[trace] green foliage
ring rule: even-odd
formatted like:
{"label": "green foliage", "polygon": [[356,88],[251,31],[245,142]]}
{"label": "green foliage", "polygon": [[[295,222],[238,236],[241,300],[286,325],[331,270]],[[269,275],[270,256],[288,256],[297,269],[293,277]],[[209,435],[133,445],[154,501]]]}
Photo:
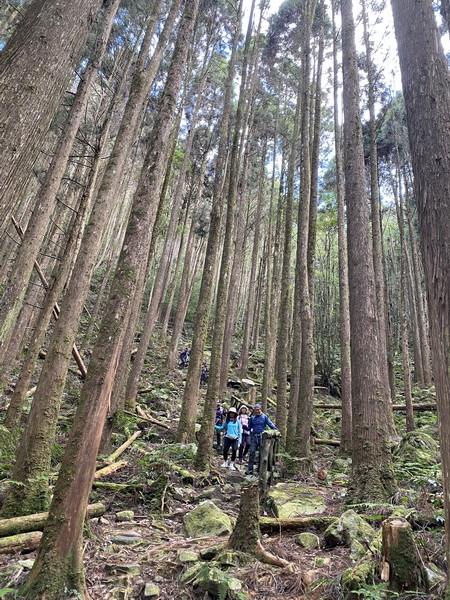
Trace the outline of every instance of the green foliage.
{"label": "green foliage", "polygon": [[393,592],[388,590],[388,585],[387,581],[386,583],[371,584],[362,584],[361,589],[355,590],[355,594],[358,594],[359,597],[366,600],[385,600],[389,598],[395,598],[399,595],[397,592]]}
{"label": "green foliage", "polygon": [[0,598],[6,598],[6,597],[14,595],[13,597],[15,597],[17,593],[17,591],[12,588],[2,588],[4,589],[0,589]]}

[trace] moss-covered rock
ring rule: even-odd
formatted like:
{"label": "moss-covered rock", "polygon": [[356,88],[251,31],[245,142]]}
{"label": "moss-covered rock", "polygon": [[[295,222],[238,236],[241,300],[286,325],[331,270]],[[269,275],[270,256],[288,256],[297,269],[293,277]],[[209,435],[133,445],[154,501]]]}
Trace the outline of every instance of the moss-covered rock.
{"label": "moss-covered rock", "polygon": [[412,463],[429,466],[436,464],[438,460],[438,451],[439,453],[438,441],[434,439],[429,435],[420,430],[416,430],[406,434],[402,439],[397,447],[393,452],[396,462],[401,464]]}
{"label": "moss-covered rock", "polygon": [[362,562],[354,567],[347,569],[342,573],[341,580],[341,586],[344,600],[355,600],[361,597],[355,592],[361,589],[364,584],[372,583],[373,579],[375,566],[373,562]]}
{"label": "moss-covered rock", "polygon": [[194,568],[190,569],[183,575],[182,580],[185,583],[191,583],[197,589],[203,592],[208,592],[212,597],[224,599],[235,598],[238,594],[241,599],[245,598],[245,594],[241,593],[242,584],[239,580],[222,571],[216,567],[208,565],[201,565],[200,568],[194,571]]}
{"label": "moss-covered rock", "polygon": [[353,510],[346,510],[337,521],[328,527],[324,533],[324,539],[327,546],[332,547],[339,545],[350,546],[353,540],[361,541],[366,540],[371,541],[375,535],[375,532],[369,524]]}
{"label": "moss-covered rock", "polygon": [[303,532],[298,535],[296,542],[302,547],[308,549],[318,548],[320,543],[319,537],[313,533],[307,532]]}
{"label": "moss-covered rock", "polygon": [[267,503],[277,518],[291,518],[316,514],[321,514],[325,511],[326,507],[323,495],[318,489],[302,486],[295,482],[281,483],[270,489],[267,495]]}
{"label": "moss-covered rock", "polygon": [[178,561],[182,563],[194,563],[198,561],[199,559],[199,555],[195,552],[187,550],[183,551],[181,551],[178,555]]}
{"label": "moss-covered rock", "polygon": [[134,518],[134,512],[131,510],[125,510],[123,511],[118,511],[115,516],[116,521],[119,522],[132,521]]}
{"label": "moss-covered rock", "polygon": [[211,500],[207,500],[201,503],[184,517],[184,525],[187,535],[194,538],[198,537],[218,535],[225,533],[231,533],[233,528],[230,517],[216,506]]}

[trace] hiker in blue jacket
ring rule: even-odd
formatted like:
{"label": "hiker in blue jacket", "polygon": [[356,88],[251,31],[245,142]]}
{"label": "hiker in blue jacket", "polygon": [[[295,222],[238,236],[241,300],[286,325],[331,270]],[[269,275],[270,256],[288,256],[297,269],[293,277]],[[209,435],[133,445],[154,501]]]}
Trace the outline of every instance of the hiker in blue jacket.
{"label": "hiker in blue jacket", "polygon": [[262,413],[262,409],[261,404],[255,404],[253,413],[249,420],[248,424],[251,434],[249,455],[248,468],[246,474],[249,475],[253,475],[253,470],[256,450],[260,449],[262,438],[262,433],[266,428],[267,426],[272,429],[277,429],[276,427],[266,415]]}
{"label": "hiker in blue jacket", "polygon": [[[224,461],[221,466],[225,468],[229,466],[230,470],[236,470],[235,464],[236,454],[239,446],[242,440],[242,428],[241,423],[237,418],[237,408],[232,407],[228,410],[225,422],[221,425],[216,425],[215,429],[219,431],[225,430],[225,434],[223,440],[223,455]],[[232,448],[231,463],[228,459],[228,454],[230,447]]]}

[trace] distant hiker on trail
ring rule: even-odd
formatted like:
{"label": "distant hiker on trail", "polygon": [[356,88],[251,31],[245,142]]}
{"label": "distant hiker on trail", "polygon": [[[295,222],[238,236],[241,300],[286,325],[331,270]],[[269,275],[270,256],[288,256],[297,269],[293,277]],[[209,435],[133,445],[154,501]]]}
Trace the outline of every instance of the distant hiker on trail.
{"label": "distant hiker on trail", "polygon": [[248,410],[247,406],[244,405],[240,407],[238,414],[238,419],[241,423],[242,429],[242,441],[239,447],[238,464],[242,464],[244,459],[248,452],[250,447],[250,430],[248,426],[249,421],[249,417]]}
{"label": "distant hiker on trail", "polygon": [[187,365],[188,360],[189,356],[189,348],[187,347],[179,353],[180,366],[179,364],[180,369],[184,369]]}
{"label": "distant hiker on trail", "polygon": [[[217,402],[215,420],[215,425],[220,426],[223,424],[226,413],[226,408],[219,402]],[[219,450],[221,449],[221,431],[216,429],[216,449]]]}
{"label": "distant hiker on trail", "polygon": [[[216,425],[215,429],[220,431],[225,430],[223,449],[223,455],[224,461],[221,466],[225,468],[229,466],[230,470],[236,470],[234,465],[238,448],[242,440],[242,430],[241,423],[237,418],[237,412],[236,408],[232,407],[228,410],[225,422],[220,426]],[[228,453],[231,446],[232,451],[231,456],[231,461],[228,460]]]}
{"label": "distant hiker on trail", "polygon": [[264,413],[263,415],[261,404],[255,404],[254,410],[248,424],[251,433],[248,468],[246,474],[249,475],[253,475],[253,470],[256,450],[260,449],[262,440],[262,433],[267,426],[272,429],[277,429],[276,427]]}
{"label": "distant hiker on trail", "polygon": [[208,380],[208,367],[206,362],[205,361],[202,365],[201,375],[200,380],[200,385],[206,384]]}

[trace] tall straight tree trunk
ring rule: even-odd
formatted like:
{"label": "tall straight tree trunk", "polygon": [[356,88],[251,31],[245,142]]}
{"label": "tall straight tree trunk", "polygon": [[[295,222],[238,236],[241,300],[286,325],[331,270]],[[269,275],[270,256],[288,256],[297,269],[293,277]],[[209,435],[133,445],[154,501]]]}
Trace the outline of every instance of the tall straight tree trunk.
{"label": "tall straight tree trunk", "polygon": [[194,439],[195,425],[197,414],[197,400],[203,356],[204,344],[206,338],[212,299],[214,279],[218,264],[221,230],[223,214],[223,191],[227,158],[227,145],[228,131],[231,109],[232,87],[236,62],[236,54],[242,14],[242,0],[238,9],[238,15],[229,65],[223,107],[223,111],[219,134],[219,144],[215,168],[215,177],[213,187],[213,203],[211,211],[210,226],[199,296],[195,319],[194,335],[191,348],[191,353],[176,439],[180,442]]}
{"label": "tall straight tree trunk", "polygon": [[209,466],[212,451],[211,440],[214,429],[214,417],[219,394],[223,344],[226,316],[227,300],[233,256],[233,248],[238,186],[241,166],[240,161],[246,141],[245,137],[250,107],[252,103],[251,84],[249,75],[250,69],[256,67],[257,57],[255,64],[251,64],[250,58],[250,48],[255,0],[252,0],[246,38],[243,53],[243,59],[239,97],[236,111],[232,143],[230,155],[229,183],[226,202],[227,207],[225,233],[216,298],[216,305],[211,352],[211,358],[207,389],[199,434],[199,440],[195,463],[197,468],[204,469]]}
{"label": "tall straight tree trunk", "polygon": [[279,284],[281,272],[279,267],[280,259],[280,250],[281,232],[283,225],[283,201],[284,153],[282,153],[281,170],[281,178],[277,204],[277,212],[272,244],[273,218],[276,166],[277,154],[277,141],[275,137],[273,151],[272,180],[271,184],[269,226],[267,250],[266,298],[264,312],[264,367],[261,394],[261,400],[263,412],[267,412],[267,406],[268,398],[272,396],[272,391],[275,363],[276,341],[276,325],[278,321],[279,297]]}
{"label": "tall straight tree trunk", "polygon": [[[302,65],[301,70],[301,113],[299,117],[299,133],[301,142],[300,159],[300,186],[297,225],[297,239],[295,273],[292,348],[292,362],[291,385],[289,403],[289,416],[282,432],[281,446],[284,446],[287,426],[287,447],[290,452],[304,452],[299,448],[302,443],[297,436],[297,426],[300,422],[299,408],[302,412],[302,416],[308,421],[308,395],[312,403],[313,383],[313,364],[311,369],[311,360],[313,360],[312,333],[312,314],[309,295],[308,252],[311,188],[310,135],[311,95],[310,86],[311,64],[311,29],[315,11],[316,0],[308,0],[303,7],[301,46]],[[306,453],[309,437],[309,430],[304,446]],[[279,399],[277,394],[277,412]],[[284,315],[281,309],[280,318]],[[279,343],[283,337],[279,336]]]}
{"label": "tall straight tree trunk", "polygon": [[26,584],[26,597],[55,600],[67,589],[76,589],[83,598],[88,598],[82,570],[82,552],[83,522],[95,469],[103,422],[106,416],[117,361],[123,337],[123,325],[131,305],[142,260],[150,243],[152,223],[161,186],[169,136],[176,111],[176,105],[198,10],[198,0],[187,0],[177,34],[177,39],[172,60],[149,141],[149,148],[134,200],[120,259],[113,282],[97,340],[64,457],[37,557]]}
{"label": "tall straight tree trunk", "polygon": [[[277,349],[275,371],[277,388],[276,424],[281,434],[281,448],[285,448],[286,442],[288,451],[292,450],[291,444],[295,444],[294,436],[287,438],[287,382],[288,360],[288,347],[291,309],[291,274],[292,230],[295,174],[300,132],[300,124],[303,80],[301,79],[298,86],[293,130],[289,153],[286,180],[285,222],[283,246],[283,254],[280,285],[281,289],[280,306],[278,316],[277,341]],[[299,364],[299,356],[301,351],[300,340],[300,330],[293,332],[293,364]],[[289,414],[289,421],[297,422],[297,406],[295,402],[295,415]],[[291,380],[291,396],[294,393],[292,389],[300,379]]]}
{"label": "tall straight tree trunk", "polygon": [[389,336],[389,331],[383,258],[382,233],[378,181],[378,161],[375,104],[376,103],[375,90],[374,64],[372,58],[371,46],[368,28],[368,19],[366,5],[366,0],[361,0],[364,31],[364,39],[366,55],[366,69],[368,81],[368,104],[370,120],[369,125],[370,151],[370,194],[372,237],[376,298],[378,308],[377,315],[380,333],[379,340],[379,355],[381,363],[387,366],[381,371],[386,389],[390,391],[391,401],[387,403],[386,412],[390,434],[395,434],[395,429],[391,404],[395,397],[395,388],[391,387],[390,382],[394,379],[393,374],[394,369],[392,361],[392,355],[388,346]]}
{"label": "tall straight tree trunk", "polygon": [[405,237],[405,229],[403,205],[402,191],[400,186],[401,182],[401,178],[399,166],[398,147],[396,149],[396,161],[397,181],[392,181],[392,185],[396,210],[398,228],[400,240],[400,279],[398,289],[399,321],[400,321],[401,337],[402,364],[403,370],[404,392],[406,411],[406,430],[409,432],[415,429],[412,394],[411,387],[411,379],[409,349],[409,342],[408,327],[406,315],[407,266],[407,249]]}
{"label": "tall straight tree trunk", "polygon": [[[177,350],[191,295],[192,289],[190,277],[193,271],[195,275],[197,261],[195,260],[194,245],[196,222],[192,219],[190,227],[189,238],[188,238],[179,288],[177,306],[172,330],[172,334],[168,349],[167,366],[172,370],[175,366],[178,355]],[[205,155],[201,170],[201,175],[195,205],[199,204],[202,194],[204,172],[206,165],[205,161],[206,155]]]}
{"label": "tall straight tree trunk", "polygon": [[419,342],[421,351],[420,354],[422,361],[422,367],[421,369],[423,380],[418,382],[425,387],[430,386],[433,381],[431,367],[431,352],[428,331],[428,323],[426,307],[425,305],[426,301],[423,294],[422,278],[421,274],[422,270],[419,256],[420,252],[412,217],[410,204],[411,198],[406,203],[406,214],[408,225],[411,253],[413,281],[416,302],[418,326]]}
{"label": "tall straight tree trunk", "polygon": [[[305,458],[309,456],[309,444],[313,413],[314,371],[314,342],[313,331],[314,279],[313,274],[316,240],[317,192],[317,183],[319,162],[321,90],[321,79],[323,56],[323,42],[319,40],[315,95],[315,112],[308,105],[308,99],[304,99],[304,113],[305,121],[303,125],[302,140],[303,154],[311,139],[311,156],[308,151],[302,156],[301,179],[301,191],[298,218],[297,268],[300,276],[301,344],[301,360],[299,390],[297,401],[298,407],[296,430],[296,455]],[[309,15],[310,23],[307,35],[309,39],[316,6],[316,0],[309,5]],[[306,120],[308,114],[315,117],[312,127]],[[305,74],[305,87],[309,82],[310,76]],[[304,62],[308,65],[308,60],[305,55]]]}
{"label": "tall straight tree trunk", "polygon": [[[116,177],[121,173],[125,159],[124,146],[118,146],[121,139],[125,146],[131,143],[130,133],[123,130],[124,122],[135,123],[138,117],[134,109],[141,106],[142,100],[136,106],[133,102],[130,111],[124,115],[89,221],[85,229],[81,245],[61,307],[61,311],[50,342],[45,362],[40,375],[26,428],[19,447],[14,470],[15,481],[29,482],[26,486],[16,485],[11,486],[2,509],[2,514],[29,514],[46,508],[48,491],[45,477],[39,477],[49,472],[51,455],[59,409],[73,346],[84,302],[88,292],[90,280],[102,239],[102,232],[106,223],[112,199],[113,184],[117,181]],[[143,65],[146,57],[141,56]],[[45,414],[46,419],[40,418]]]}
{"label": "tall straight tree trunk", "polygon": [[101,0],[81,0],[76,3],[70,0],[34,0],[21,22],[0,54],[0,234],[4,232],[9,216],[17,203],[31,174],[31,169],[60,102],[78,64],[88,33],[92,26],[92,17],[96,15],[102,4]]}
{"label": "tall straight tree trunk", "polygon": [[186,143],[183,159],[172,205],[171,214],[165,235],[165,240],[152,290],[152,294],[136,354],[128,376],[125,395],[125,403],[133,402],[136,396],[139,377],[142,370],[149,343],[157,318],[158,309],[165,291],[164,281],[167,281],[167,274],[170,267],[171,255],[169,247],[173,242],[179,217],[187,173],[191,155],[197,121],[202,102],[202,94],[207,81],[208,69],[210,65],[210,49],[206,48],[203,65],[200,76],[200,80],[196,94],[197,95],[191,122],[191,126]]}
{"label": "tall straight tree trunk", "polygon": [[376,300],[368,202],[366,194],[364,160],[359,104],[359,83],[356,54],[355,29],[352,11],[352,0],[341,0],[343,63],[344,150],[345,172],[345,188],[347,208],[350,299],[351,354],[352,368],[352,408],[353,426],[352,449],[352,473],[349,488],[349,496],[354,502],[385,501],[395,493],[396,487],[389,444],[389,435],[385,414],[387,398],[382,373],[386,366],[381,364],[378,358],[379,334],[376,312]]}
{"label": "tall straight tree trunk", "polygon": [[338,249],[339,271],[339,307],[341,387],[342,419],[341,430],[341,442],[340,451],[344,454],[350,454],[352,443],[352,409],[350,331],[349,296],[347,241],[345,210],[342,135],[342,126],[339,119],[338,80],[337,37],[335,21],[335,15],[337,0],[333,0],[332,4],[333,16],[333,55],[334,73],[333,77],[335,145],[336,167],[336,192],[338,212]]}
{"label": "tall straight tree trunk", "polygon": [[[414,178],[414,187],[417,202],[430,321],[431,343],[437,400],[444,495],[444,509],[446,533],[446,559],[450,561],[450,441],[448,433],[450,422],[449,400],[450,391],[450,239],[448,234],[450,225],[449,183],[450,177],[450,135],[448,129],[448,116],[450,112],[450,79],[447,62],[441,45],[432,5],[426,0],[417,0],[411,5],[391,0],[402,78]],[[448,577],[444,598],[450,598],[450,583]]]}
{"label": "tall straight tree trunk", "polygon": [[[18,427],[20,423],[21,413],[31,381],[35,366],[52,314],[57,318],[58,314],[55,306],[61,294],[66,283],[76,255],[76,248],[80,241],[89,201],[90,192],[95,179],[96,172],[95,163],[92,167],[85,191],[78,206],[64,253],[61,260],[57,274],[52,285],[48,290],[44,300],[44,304],[33,332],[14,390],[5,418],[5,425],[10,428]],[[100,159],[100,152],[102,145],[97,150],[97,158]]]}
{"label": "tall straight tree trunk", "polygon": [[250,280],[248,289],[249,293],[247,309],[245,321],[241,355],[240,372],[242,378],[247,377],[248,363],[248,357],[250,345],[251,325],[254,316],[256,299],[257,269],[260,241],[261,221],[265,179],[265,167],[267,147],[267,140],[265,140],[263,149],[261,155],[261,166],[259,176],[259,185],[257,206],[255,218],[255,226],[252,253]]}
{"label": "tall straight tree trunk", "polygon": [[246,148],[243,159],[243,164],[238,186],[238,204],[236,212],[235,237],[235,245],[234,254],[230,277],[230,283],[227,297],[226,320],[223,338],[219,392],[219,396],[225,396],[229,372],[229,365],[231,350],[239,309],[239,293],[243,275],[245,256],[246,235],[248,226],[249,207],[248,196],[248,172],[250,157],[251,136],[247,136]]}
{"label": "tall straight tree trunk", "polygon": [[63,132],[60,137],[55,148],[52,160],[35,200],[35,205],[22,242],[12,268],[0,306],[0,323],[2,323],[0,331],[0,381],[4,380],[5,374],[9,372],[12,362],[15,358],[8,350],[8,345],[14,330],[14,326],[22,304],[33,267],[54,207],[57,193],[63,177],[76,134],[83,117],[93,82],[96,76],[105,52],[114,17],[120,0],[114,0],[107,8],[102,28],[97,37],[93,56],[83,73]]}

